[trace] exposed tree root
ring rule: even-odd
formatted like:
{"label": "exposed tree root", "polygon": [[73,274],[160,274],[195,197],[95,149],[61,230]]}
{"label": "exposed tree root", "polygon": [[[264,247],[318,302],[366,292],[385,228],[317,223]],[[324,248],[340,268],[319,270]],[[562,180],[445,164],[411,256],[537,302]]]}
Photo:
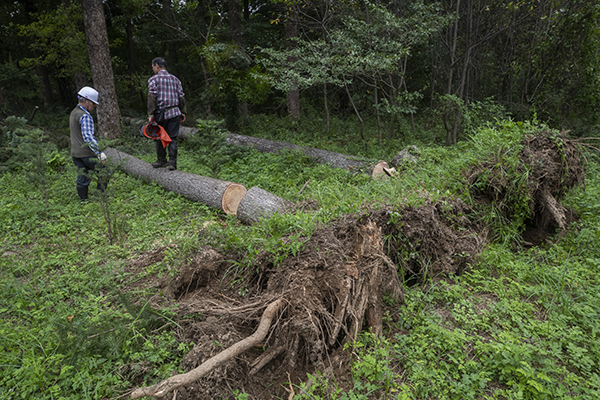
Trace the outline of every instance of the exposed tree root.
{"label": "exposed tree root", "polygon": [[273,319],[277,313],[285,304],[284,300],[280,298],[269,305],[263,314],[260,324],[254,334],[230,347],[222,352],[211,358],[198,367],[186,373],[173,376],[160,383],[150,386],[137,389],[131,394],[131,398],[134,399],[146,396],[161,397],[178,387],[192,383],[204,376],[214,369],[252,347],[260,343],[266,336],[271,325]]}
{"label": "exposed tree root", "polygon": [[547,210],[551,215],[559,228],[564,230],[567,229],[567,225],[566,208],[561,205],[548,190],[542,190],[540,194],[540,201],[545,210]]}
{"label": "exposed tree root", "polygon": [[282,354],[285,350],[285,346],[279,346],[270,349],[261,356],[256,359],[251,365],[252,368],[249,373],[252,375],[256,374],[258,372],[271,361],[275,358]]}
{"label": "exposed tree root", "polygon": [[[407,252],[400,247],[410,244],[410,250],[425,254],[434,274],[460,272],[468,259],[461,255],[468,253],[475,257],[481,246],[469,223],[469,210],[459,201],[445,201],[444,208],[430,201],[421,208],[386,209],[345,216],[316,231],[297,254],[286,258],[275,266],[268,253],[257,255],[259,269],[249,269],[245,282],[257,286],[250,289],[251,295],[241,296],[236,288],[215,290],[208,279],[198,280],[199,276],[209,275],[214,280],[227,276],[225,256],[195,257],[171,283],[179,289],[170,291],[183,297],[177,312],[181,316],[202,313],[203,319],[186,322],[186,339],[196,344],[182,362],[188,373],[172,377],[159,384],[136,390],[130,397],[154,396],[158,398],[179,387],[178,395],[187,400],[198,398],[216,398],[230,389],[219,381],[226,375],[235,381],[240,389],[279,375],[292,374],[293,383],[305,382],[306,386],[316,383],[305,376],[316,370],[323,372],[325,380],[333,380],[348,374],[350,354],[343,349],[345,344],[357,340],[362,331],[369,330],[376,335],[382,335],[383,297],[402,301],[402,289],[397,266],[391,258],[404,257],[395,261],[401,266]],[[267,308],[255,333],[248,337],[255,323],[255,319],[273,299],[281,299]],[[228,349],[215,355],[216,348],[211,343],[218,338]],[[275,320],[274,314],[281,308],[286,303],[286,311]],[[180,288],[194,287],[192,292]],[[277,396],[284,398],[279,387]],[[257,348],[265,348],[261,355]],[[342,380],[343,385],[352,383]]]}

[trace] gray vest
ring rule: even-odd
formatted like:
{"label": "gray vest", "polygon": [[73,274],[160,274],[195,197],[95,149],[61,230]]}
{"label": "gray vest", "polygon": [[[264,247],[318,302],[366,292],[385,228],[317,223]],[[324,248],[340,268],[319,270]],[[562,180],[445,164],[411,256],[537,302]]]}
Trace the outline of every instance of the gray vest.
{"label": "gray vest", "polygon": [[86,112],[77,105],[70,115],[70,129],[71,149],[71,153],[72,157],[80,158],[91,157],[97,156],[96,155],[93,150],[90,149],[86,144],[83,139],[80,122],[79,123],[80,119]]}

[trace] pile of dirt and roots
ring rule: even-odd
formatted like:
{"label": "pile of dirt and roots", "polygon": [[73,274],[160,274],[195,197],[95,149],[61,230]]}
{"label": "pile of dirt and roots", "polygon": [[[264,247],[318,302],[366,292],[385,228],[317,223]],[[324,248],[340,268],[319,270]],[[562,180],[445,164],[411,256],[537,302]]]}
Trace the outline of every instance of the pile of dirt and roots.
{"label": "pile of dirt and roots", "polygon": [[[136,389],[131,397],[164,395],[177,390],[177,399],[231,398],[234,389],[246,393],[253,399],[291,398],[289,392],[298,391],[301,383],[311,384],[307,375],[319,371],[342,387],[351,388],[350,354],[343,345],[354,340],[360,332],[368,330],[377,335],[389,333],[381,321],[385,307],[396,307],[403,302],[404,283],[418,284],[426,278],[457,274],[474,265],[486,241],[487,228],[480,223],[476,212],[461,200],[445,198],[434,201],[424,193],[421,206],[392,206],[345,216],[316,230],[297,253],[282,257],[264,252],[255,257],[252,269],[244,267],[243,256],[220,253],[212,247],[204,247],[183,267],[175,278],[161,283],[163,289],[178,306],[182,340],[195,343],[181,365],[188,373],[174,376],[153,386]],[[546,215],[548,205],[546,193],[558,198],[570,186],[582,181],[583,171],[577,152],[565,139],[559,149],[555,138],[542,135],[527,139],[521,154],[524,164],[532,165],[531,176],[535,181],[529,184],[533,211]],[[491,187],[478,194],[498,200],[509,185],[498,178]]]}
{"label": "pile of dirt and roots", "polygon": [[[402,279],[412,279],[416,282],[425,275],[459,273],[475,260],[485,241],[479,225],[473,221],[471,209],[459,200],[425,200],[421,207],[386,208],[343,217],[315,231],[296,255],[290,255],[275,266],[273,254],[258,254],[257,267],[238,275],[239,264],[210,247],[203,248],[163,289],[179,304],[178,312],[182,317],[193,315],[199,317],[179,322],[184,329],[184,340],[193,342],[194,346],[183,360],[183,369],[191,371],[250,337],[258,330],[266,307],[277,304],[265,336],[258,341],[245,344],[244,351],[237,353],[214,369],[203,373],[202,378],[183,386],[180,379],[170,390],[178,390],[177,399],[227,398],[234,388],[247,393],[254,399],[270,399],[276,396],[288,398],[291,382],[296,385],[307,381],[307,374],[317,370],[341,384],[351,381],[349,353],[343,350],[343,345],[354,340],[361,331],[368,330],[376,334],[383,334],[382,314],[384,306],[403,302]],[[139,394],[155,394],[155,388]]]}
{"label": "pile of dirt and roots", "polygon": [[581,150],[576,142],[567,138],[565,133],[558,134],[546,131],[542,131],[524,137],[518,156],[518,164],[507,165],[494,158],[482,161],[468,171],[467,178],[472,196],[482,203],[492,205],[506,221],[511,221],[519,213],[527,212],[523,236],[524,244],[537,245],[545,241],[560,228],[565,233],[573,217],[571,211],[564,207],[559,201],[569,189],[584,182],[584,167]]}

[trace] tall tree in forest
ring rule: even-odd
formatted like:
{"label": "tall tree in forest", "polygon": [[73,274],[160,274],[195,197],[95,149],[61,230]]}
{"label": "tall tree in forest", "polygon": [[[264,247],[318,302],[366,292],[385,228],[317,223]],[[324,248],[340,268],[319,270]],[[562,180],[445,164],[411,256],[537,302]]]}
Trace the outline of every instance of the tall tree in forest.
{"label": "tall tree in forest", "polygon": [[[297,26],[297,13],[293,7],[291,10],[290,15],[285,23],[285,32],[286,48],[290,53],[287,58],[288,68],[292,69],[294,68],[294,64],[298,59],[297,55],[292,54],[292,51],[296,45],[295,39],[298,37]],[[288,113],[293,121],[298,121],[300,114],[300,90],[297,82],[293,80],[290,82],[291,87],[287,94],[287,105]]]}
{"label": "tall tree in forest", "polygon": [[115,89],[114,78],[110,55],[108,38],[102,0],[82,0],[83,8],[83,14],[86,38],[94,86],[99,93],[100,104],[98,106],[98,130],[101,136],[113,139],[118,137],[121,132],[120,117],[120,112]]}

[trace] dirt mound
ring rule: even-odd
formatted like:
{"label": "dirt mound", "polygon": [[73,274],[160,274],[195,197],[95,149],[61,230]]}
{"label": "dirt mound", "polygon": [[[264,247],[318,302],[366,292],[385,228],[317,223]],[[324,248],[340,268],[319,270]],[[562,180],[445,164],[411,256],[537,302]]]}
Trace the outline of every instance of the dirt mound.
{"label": "dirt mound", "polygon": [[462,273],[469,265],[473,265],[486,240],[486,233],[484,227],[478,222],[472,209],[460,200],[452,199],[441,199],[435,202],[428,200],[422,205],[418,207],[409,206],[395,211],[384,211],[378,213],[377,218],[384,229],[384,234],[388,239],[388,251],[393,261],[404,269],[404,277],[413,280],[421,281],[431,276],[436,276],[442,273]]}
{"label": "dirt mound", "polygon": [[[459,200],[443,200],[436,202],[428,201],[421,207],[390,208],[346,216],[314,232],[300,251],[278,262],[276,257],[266,253],[259,255],[260,264],[241,279],[234,263],[211,248],[203,248],[170,283],[167,291],[179,302],[178,313],[188,318],[179,322],[184,327],[186,339],[196,344],[182,362],[185,370],[192,370],[252,335],[256,330],[265,307],[279,299],[283,300],[265,338],[190,384],[177,387],[179,399],[228,397],[234,388],[245,392],[257,399],[288,398],[289,382],[296,384],[306,381],[308,373],[318,370],[339,382],[350,382],[349,355],[343,348],[344,343],[354,340],[361,331],[369,330],[376,334],[383,333],[382,315],[383,295],[390,301],[403,302],[400,276],[404,273],[417,279],[436,274],[459,273],[472,262],[481,249],[484,238],[476,231],[479,227],[471,218],[471,210]],[[240,286],[241,282],[255,286],[251,288]],[[399,275],[396,264],[404,266]]]}
{"label": "dirt mound", "polygon": [[538,244],[546,239],[558,228],[566,230],[571,219],[571,213],[558,202],[569,189],[584,182],[584,169],[577,143],[568,139],[564,133],[557,134],[541,130],[534,135],[528,135],[522,140],[517,163],[508,165],[499,155],[483,161],[469,170],[466,174],[472,196],[485,204],[491,204],[494,208],[505,220],[524,219],[524,232],[523,237],[526,243]]}

